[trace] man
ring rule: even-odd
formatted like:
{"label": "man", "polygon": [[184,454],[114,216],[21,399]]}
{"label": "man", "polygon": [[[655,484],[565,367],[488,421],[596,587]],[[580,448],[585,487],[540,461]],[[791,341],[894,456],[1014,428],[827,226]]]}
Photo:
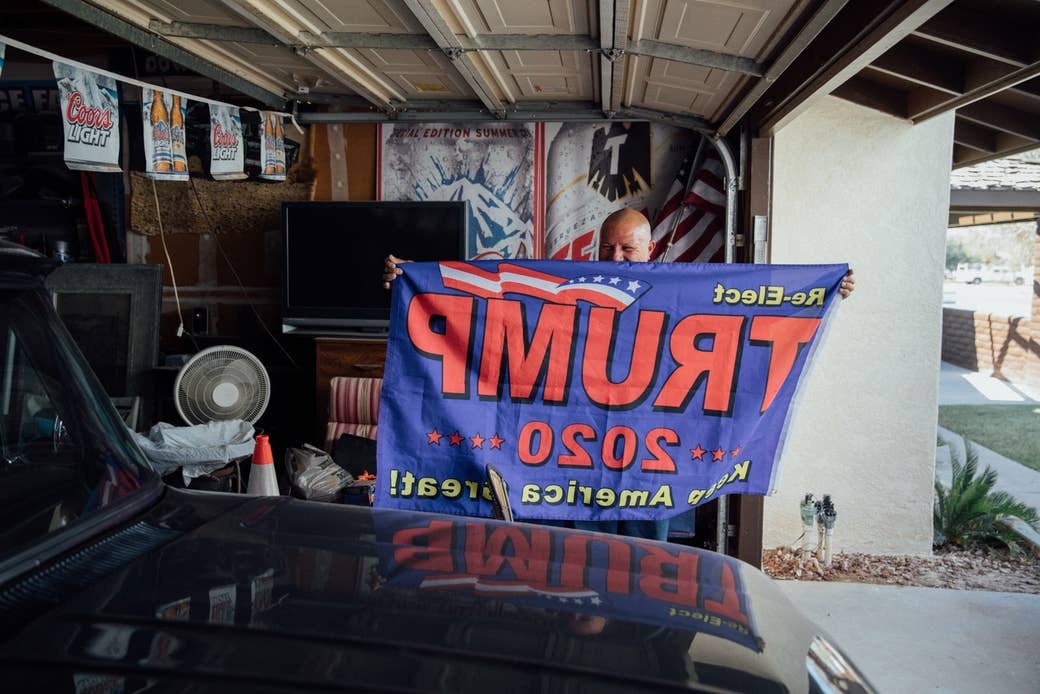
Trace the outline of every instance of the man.
{"label": "man", "polygon": [[[648,262],[655,245],[652,239],[652,228],[646,217],[635,210],[623,208],[609,215],[601,225],[598,243],[598,261],[609,261]],[[621,520],[617,521],[573,521],[574,528],[666,541],[668,534],[668,521]],[[389,289],[390,283],[404,271],[397,265],[411,261],[401,260],[390,254],[385,261],[383,279],[385,288]],[[854,290],[855,282],[851,268],[840,284],[839,293],[844,299]]]}

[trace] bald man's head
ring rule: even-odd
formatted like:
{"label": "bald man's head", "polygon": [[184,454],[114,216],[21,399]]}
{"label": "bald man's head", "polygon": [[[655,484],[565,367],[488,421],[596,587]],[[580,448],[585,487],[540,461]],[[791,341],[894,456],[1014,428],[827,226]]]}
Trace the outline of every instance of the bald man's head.
{"label": "bald man's head", "polygon": [[600,229],[598,251],[598,260],[606,260],[640,262],[647,262],[654,247],[650,223],[644,215],[634,210],[623,208],[609,215],[604,221]]}

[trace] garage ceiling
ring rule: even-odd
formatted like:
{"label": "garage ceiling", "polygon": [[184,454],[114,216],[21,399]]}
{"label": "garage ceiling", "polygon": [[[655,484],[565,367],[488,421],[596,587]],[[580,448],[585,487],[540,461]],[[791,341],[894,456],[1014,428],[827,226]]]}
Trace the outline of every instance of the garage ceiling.
{"label": "garage ceiling", "polygon": [[462,120],[466,119],[571,120],[616,117],[661,120],[723,136],[745,123],[751,133],[766,134],[787,122],[815,98],[829,93],[916,123],[956,109],[955,167],[1040,147],[1040,3],[1030,0],[89,0],[40,0],[43,4],[166,57],[275,107],[296,100],[302,120]]}

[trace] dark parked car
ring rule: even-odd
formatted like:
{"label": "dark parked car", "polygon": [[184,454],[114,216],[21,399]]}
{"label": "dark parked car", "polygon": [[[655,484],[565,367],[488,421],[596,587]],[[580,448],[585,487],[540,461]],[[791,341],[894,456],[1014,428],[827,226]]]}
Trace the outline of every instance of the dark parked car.
{"label": "dark parked car", "polygon": [[309,502],[281,497],[260,498],[166,488],[135,444],[52,310],[40,279],[49,263],[17,247],[0,247],[0,353],[5,357],[0,396],[0,681],[5,692],[277,691],[600,692],[662,691],[841,692],[871,691],[861,676],[817,628],[798,614],[767,577],[735,559],[682,546],[525,524]]}

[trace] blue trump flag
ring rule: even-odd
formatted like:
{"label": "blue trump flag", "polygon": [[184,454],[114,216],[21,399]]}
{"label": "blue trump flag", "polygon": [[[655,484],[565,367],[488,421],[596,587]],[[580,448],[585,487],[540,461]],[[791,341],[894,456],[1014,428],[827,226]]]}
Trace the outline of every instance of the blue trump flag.
{"label": "blue trump flag", "polygon": [[539,526],[448,519],[424,514],[377,513],[373,514],[382,600],[414,603],[417,596],[424,612],[434,613],[439,609],[458,610],[459,594],[481,601],[481,614],[494,614],[493,610],[507,604],[542,611],[559,617],[558,625],[569,624],[568,614],[597,615],[614,622],[633,622],[709,634],[734,642],[760,653],[762,649],[745,580],[747,565],[732,557],[670,544]]}
{"label": "blue trump flag", "polygon": [[490,493],[484,483],[487,463],[504,474],[514,515],[521,519],[665,519],[724,494],[768,494],[773,487],[778,460],[800,381],[822,336],[847,265],[738,265],[560,261],[408,263],[393,288],[390,332],[379,419],[376,506],[469,515],[491,515]]}

